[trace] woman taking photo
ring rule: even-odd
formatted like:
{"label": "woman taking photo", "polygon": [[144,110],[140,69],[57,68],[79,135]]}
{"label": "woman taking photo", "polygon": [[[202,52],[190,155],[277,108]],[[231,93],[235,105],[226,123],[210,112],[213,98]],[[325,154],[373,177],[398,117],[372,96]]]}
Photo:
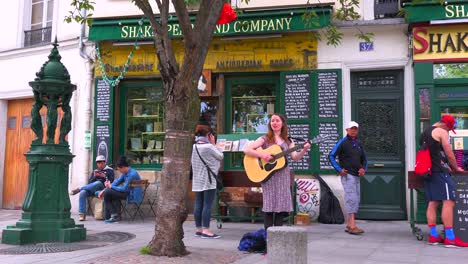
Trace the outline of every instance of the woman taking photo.
{"label": "woman taking photo", "polygon": [[[290,168],[286,165],[285,167],[274,172],[272,176],[266,181],[261,184],[263,193],[263,206],[262,210],[265,214],[264,221],[265,230],[271,226],[281,226],[283,222],[283,218],[287,216],[293,210],[291,193],[290,189],[291,185]],[[258,148],[265,149],[275,144],[280,146],[283,152],[295,146],[293,142],[288,139],[288,129],[286,121],[283,115],[275,113],[271,117],[268,126],[268,130],[267,134],[259,138],[255,141],[247,146],[244,152],[247,155],[260,158],[266,161],[272,161],[274,157],[264,152],[255,151]],[[303,149],[299,152],[294,151],[290,153],[292,160],[296,161],[300,160],[311,147],[309,143],[306,143]]]}
{"label": "woman taking photo", "polygon": [[220,238],[220,236],[213,233],[209,229],[212,205],[216,194],[216,180],[209,173],[207,165],[213,173],[217,174],[220,167],[220,163],[223,158],[223,153],[215,147],[215,138],[213,134],[205,128],[200,128],[197,133],[198,137],[193,147],[191,159],[193,175],[192,184],[192,191],[195,192],[195,199],[194,214],[196,229],[195,236],[203,238]]}

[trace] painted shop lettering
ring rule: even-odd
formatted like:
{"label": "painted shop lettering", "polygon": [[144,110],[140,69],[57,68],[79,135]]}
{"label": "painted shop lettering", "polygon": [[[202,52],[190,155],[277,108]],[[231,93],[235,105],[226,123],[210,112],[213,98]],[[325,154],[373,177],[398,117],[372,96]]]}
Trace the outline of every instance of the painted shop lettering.
{"label": "painted shop lettering", "polygon": [[[234,23],[219,25],[216,26],[214,33],[217,35],[229,33],[243,33],[264,32],[268,32],[286,30],[291,30],[291,24],[292,18],[288,17],[286,18],[265,19],[255,20],[235,21]],[[153,37],[153,33],[152,29],[150,25],[145,25],[141,27],[136,25],[134,26],[121,26],[121,38],[136,38],[140,35],[140,38],[149,38]],[[182,36],[182,32],[179,24],[168,24],[168,31],[170,36]],[[192,29],[194,26],[192,23]]]}
{"label": "painted shop lettering", "polygon": [[[271,31],[286,30],[290,30],[290,25],[292,18],[278,18],[276,19],[267,19],[257,20],[239,21],[235,21],[233,25],[233,29],[235,33],[244,32],[256,32]],[[217,25],[217,33],[224,33],[228,31],[219,31]],[[227,24],[228,26],[231,24]]]}
{"label": "painted shop lettering", "polygon": [[[417,49],[416,45],[413,46],[414,50],[414,54],[424,53],[429,49],[428,53],[440,53],[449,51],[458,53],[461,52],[468,52],[468,32],[460,32],[443,34],[443,33],[428,33],[427,28],[416,28],[414,31],[414,38],[415,44],[418,43],[421,47]],[[444,40],[441,37],[446,36]]]}
{"label": "painted shop lettering", "polygon": [[216,64],[216,68],[219,69],[239,68],[261,68],[262,66],[262,61],[260,60],[232,60],[228,61],[218,61]]}
{"label": "painted shop lettering", "polygon": [[465,5],[447,5],[445,8],[445,17],[448,18],[468,18],[468,5],[465,9]]}

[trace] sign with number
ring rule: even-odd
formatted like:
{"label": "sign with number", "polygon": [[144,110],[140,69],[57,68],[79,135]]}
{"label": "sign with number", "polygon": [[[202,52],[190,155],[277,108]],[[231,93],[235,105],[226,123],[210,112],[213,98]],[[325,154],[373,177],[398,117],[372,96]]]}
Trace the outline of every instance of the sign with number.
{"label": "sign with number", "polygon": [[365,51],[373,51],[374,49],[373,42],[360,42],[359,45],[360,52]]}

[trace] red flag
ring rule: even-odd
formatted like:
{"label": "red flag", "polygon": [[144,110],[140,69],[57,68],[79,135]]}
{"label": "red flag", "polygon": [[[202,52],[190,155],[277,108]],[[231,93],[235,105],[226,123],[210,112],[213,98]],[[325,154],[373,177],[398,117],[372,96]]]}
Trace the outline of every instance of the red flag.
{"label": "red flag", "polygon": [[218,25],[223,24],[227,24],[235,20],[237,17],[236,13],[229,3],[225,3],[222,9],[217,23]]}

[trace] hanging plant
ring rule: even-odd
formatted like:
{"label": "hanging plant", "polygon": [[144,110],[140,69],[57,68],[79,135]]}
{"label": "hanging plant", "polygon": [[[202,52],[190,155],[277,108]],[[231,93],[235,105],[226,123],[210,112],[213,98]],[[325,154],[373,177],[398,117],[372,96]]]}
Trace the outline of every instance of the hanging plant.
{"label": "hanging plant", "polygon": [[219,25],[223,24],[227,24],[233,21],[237,18],[237,14],[236,13],[230,4],[226,3],[225,3],[221,11],[217,24]]}

